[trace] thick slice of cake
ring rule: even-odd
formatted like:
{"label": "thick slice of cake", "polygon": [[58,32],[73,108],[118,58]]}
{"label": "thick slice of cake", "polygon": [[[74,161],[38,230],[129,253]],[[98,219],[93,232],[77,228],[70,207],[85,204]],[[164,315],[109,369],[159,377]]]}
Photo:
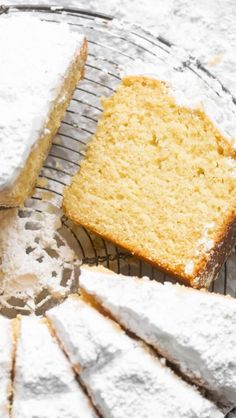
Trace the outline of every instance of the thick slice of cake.
{"label": "thick slice of cake", "polygon": [[20,319],[15,368],[14,388],[12,414],[12,418],[96,418],[97,416],[89,400],[80,386],[75,377],[72,369],[64,354],[59,347],[55,339],[50,333],[47,323],[40,318],[34,317],[21,317]]}
{"label": "thick slice of cake", "polygon": [[182,372],[196,383],[205,387],[215,395],[217,399],[227,403],[235,404],[236,396],[236,299],[168,283],[162,284],[145,278],[141,279],[119,275],[103,268],[97,268],[81,267],[80,285],[84,292],[98,302],[122,325],[153,346],[164,356],[179,367]]}
{"label": "thick slice of cake", "polygon": [[13,364],[14,348],[13,327],[13,323],[8,319],[0,315],[0,418],[10,418],[10,407],[9,400],[12,393],[11,375]]}
{"label": "thick slice of cake", "polygon": [[123,79],[116,92],[109,98],[103,101],[104,111],[79,172],[74,176],[71,186],[65,189],[64,198],[64,209],[68,217],[163,270],[195,287],[207,287],[215,277],[234,244],[236,236],[236,165],[235,152],[227,140],[221,134],[202,110],[195,110],[177,105],[166,84],[160,81],[145,77],[130,77]]}
{"label": "thick slice of cake", "polygon": [[145,347],[140,342],[128,337],[120,327],[77,296],[72,296],[60,305],[47,312],[48,317],[64,349],[87,389],[94,403],[104,418],[169,418],[173,416],[177,418],[224,418],[222,414],[215,405],[206,399],[194,388],[179,378]]}
{"label": "thick slice of cake", "polygon": [[59,128],[60,122],[68,105],[77,82],[83,77],[85,63],[87,55],[87,43],[83,35],[71,30],[68,24],[42,21],[35,17],[19,17],[5,16],[0,18],[0,53],[1,57],[0,74],[0,111],[1,115],[0,126],[0,206],[20,206],[32,192],[38,174],[50,148],[53,137]]}

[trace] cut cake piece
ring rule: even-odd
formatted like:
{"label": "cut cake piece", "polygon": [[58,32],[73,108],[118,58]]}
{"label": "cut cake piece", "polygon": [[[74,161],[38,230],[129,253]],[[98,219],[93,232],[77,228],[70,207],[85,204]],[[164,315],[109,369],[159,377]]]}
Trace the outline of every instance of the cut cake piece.
{"label": "cut cake piece", "polygon": [[14,386],[12,414],[11,418],[98,418],[89,400],[80,386],[75,377],[73,370],[61,349],[59,347],[56,340],[50,333],[46,320],[33,316],[20,318],[16,356]]}
{"label": "cut cake piece", "polygon": [[12,394],[12,390],[11,375],[13,366],[14,348],[14,341],[13,322],[10,320],[0,315],[0,414],[1,418],[10,418],[10,404],[9,400]]}
{"label": "cut cake piece", "polygon": [[32,193],[37,177],[51,145],[52,140],[58,129],[61,121],[77,83],[83,76],[85,63],[87,55],[87,42],[84,36],[70,29],[69,24],[42,21],[38,18],[26,16],[0,16],[0,53],[1,57],[0,76],[0,109],[1,113],[0,134],[0,206],[12,207],[22,205],[26,198]]}
{"label": "cut cake piece", "polygon": [[83,291],[97,302],[121,324],[157,349],[159,353],[178,366],[180,370],[194,382],[206,388],[219,400],[227,404],[235,404],[236,392],[236,300],[230,297],[189,288],[169,283],[162,284],[145,278],[128,277],[116,274],[107,269],[97,268],[81,267],[80,284]]}
{"label": "cut cake piece", "polygon": [[177,418],[223,418],[223,414],[214,404],[203,397],[196,389],[179,378],[144,346],[140,342],[128,337],[119,325],[103,315],[86,302],[74,295],[61,304],[47,312],[47,316],[64,349],[86,388],[98,410],[104,418],[169,418],[173,416]]}
{"label": "cut cake piece", "polygon": [[66,188],[64,194],[64,211],[69,218],[145,260],[169,274],[195,287],[208,287],[217,274],[235,242],[236,234],[236,165],[235,152],[227,140],[220,133],[203,111],[178,106],[165,83],[151,78],[130,76],[123,79],[117,90],[110,98],[103,100],[104,110],[79,172],[74,176],[71,186]]}

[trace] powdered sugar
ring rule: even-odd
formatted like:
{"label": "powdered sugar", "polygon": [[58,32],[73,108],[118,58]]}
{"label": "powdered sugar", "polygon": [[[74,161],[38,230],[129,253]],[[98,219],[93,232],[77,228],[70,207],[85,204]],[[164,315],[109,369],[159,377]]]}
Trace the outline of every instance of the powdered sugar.
{"label": "powdered sugar", "polygon": [[168,283],[163,284],[153,281],[109,274],[90,269],[81,268],[80,285],[88,294],[93,296],[123,325],[158,349],[161,354],[177,364],[184,373],[206,387],[220,399],[229,403],[234,403],[236,398],[236,354],[235,350],[236,340],[236,303],[234,299],[199,291]]}
{"label": "powdered sugar", "polygon": [[0,191],[15,181],[23,167],[32,148],[42,133],[49,113],[57,96],[64,77],[69,67],[82,43],[84,37],[76,32],[72,32],[67,24],[48,23],[34,17],[7,17],[1,17],[0,34],[0,51],[1,55],[0,78],[0,110],[1,114],[0,127],[0,151],[1,155],[0,176]]}
{"label": "powdered sugar", "polygon": [[[236,66],[235,50],[236,46],[236,35],[235,26],[236,4],[234,0],[224,0],[223,5],[221,0],[197,0],[189,2],[188,0],[165,0],[165,3],[161,0],[134,0],[132,3],[125,0],[103,0],[102,4],[99,0],[88,0],[87,5],[87,9],[94,10],[110,14],[119,19],[132,22],[142,26],[155,35],[160,35],[177,45],[185,49],[188,53],[197,58],[214,74],[222,81],[224,85],[236,96],[236,82],[235,78]],[[40,0],[44,4],[54,4],[78,7],[84,7],[84,3],[79,0]],[[23,4],[25,0],[14,0],[18,4]],[[5,4],[11,4],[12,0],[4,0]],[[38,3],[37,0],[32,0],[31,4]]]}
{"label": "powdered sugar", "polygon": [[88,399],[76,380],[68,361],[58,346],[56,341],[51,336],[47,326],[40,318],[32,317],[22,317],[20,323],[20,333],[16,357],[14,389],[14,398],[12,414],[12,418],[27,418],[33,414],[34,418],[93,418],[97,417]]}
{"label": "powdered sugar", "polygon": [[[48,311],[46,314],[53,324],[66,349],[69,345],[70,357],[73,364],[81,366],[85,369],[89,367],[99,367],[106,363],[111,359],[123,351],[130,350],[136,345],[131,340],[127,339],[126,335],[119,330],[119,333],[113,322],[108,320],[104,322],[104,318],[77,297],[71,297],[61,305]],[[81,346],[77,347],[79,337]],[[59,318],[61,314],[63,321]]]}
{"label": "powdered sugar", "polygon": [[213,247],[215,243],[215,241],[209,237],[209,232],[215,227],[215,223],[213,222],[209,222],[211,223],[206,224],[204,230],[204,232],[201,238],[199,239],[197,243],[199,248],[197,254],[198,255],[201,251],[205,252],[209,252]]}
{"label": "powdered sugar", "polygon": [[221,412],[210,402],[204,398],[193,388],[174,375],[171,370],[163,366],[157,358],[152,355],[136,341],[128,337],[113,323],[108,319],[100,314],[89,305],[77,298],[70,298],[62,304],[51,310],[47,314],[61,342],[71,361],[77,369],[90,394],[93,401],[104,418],[148,418],[156,416],[157,412],[159,418],[168,418],[172,415],[176,418],[223,418]]}
{"label": "powdered sugar", "polygon": [[194,271],[194,262],[191,260],[187,262],[184,269],[184,273],[188,275],[192,275]]}
{"label": "powdered sugar", "polygon": [[13,334],[12,325],[11,321],[1,316],[0,317],[0,414],[1,418],[9,418],[9,398],[11,394],[11,374],[13,359]]}

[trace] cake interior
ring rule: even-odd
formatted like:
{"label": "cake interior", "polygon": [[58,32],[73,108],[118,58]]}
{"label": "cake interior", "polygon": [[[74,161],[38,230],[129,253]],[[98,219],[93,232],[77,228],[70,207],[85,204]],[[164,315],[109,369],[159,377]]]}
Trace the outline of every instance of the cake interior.
{"label": "cake interior", "polygon": [[75,176],[70,187],[66,189],[64,197],[64,207],[66,212],[72,219],[140,256],[158,264],[160,267],[186,277],[193,275],[202,264],[205,256],[222,236],[235,212],[236,168],[235,155],[228,142],[214,126],[202,109],[195,110],[178,106],[164,82],[144,77],[125,77],[112,97],[103,100],[104,111],[98,125],[96,133],[88,147],[86,157],[82,163],[80,171]]}

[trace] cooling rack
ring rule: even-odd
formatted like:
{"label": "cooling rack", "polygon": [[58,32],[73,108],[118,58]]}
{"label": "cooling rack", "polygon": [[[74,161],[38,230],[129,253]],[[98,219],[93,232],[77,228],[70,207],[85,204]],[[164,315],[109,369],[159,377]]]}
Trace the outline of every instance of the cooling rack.
{"label": "cooling rack", "polygon": [[[231,96],[232,101],[236,103],[235,99],[225,87],[206,69],[197,60],[190,56],[180,59],[174,46],[168,40],[161,37],[154,37],[145,30],[130,24],[125,25],[118,22],[110,16],[84,10],[61,7],[37,6],[24,5],[16,6],[0,6],[0,14],[7,14],[18,15],[22,14],[39,15],[41,19],[55,22],[66,21],[74,31],[81,31],[86,35],[89,45],[89,52],[84,80],[78,85],[47,159],[40,174],[43,181],[36,187],[34,195],[26,202],[25,207],[19,212],[19,216],[29,218],[32,230],[39,214],[61,207],[63,188],[71,182],[71,178],[79,168],[80,162],[84,155],[87,142],[95,130],[101,110],[100,97],[112,94],[120,80],[121,76],[120,68],[133,63],[137,58],[143,61],[162,62],[168,62],[169,57],[176,71],[188,70],[194,73],[196,77],[209,86],[216,95],[225,94]],[[149,265],[139,260],[108,242],[92,234],[86,229],[74,226],[63,214],[61,220],[61,227],[57,234],[71,246],[82,262],[92,265],[100,263],[114,271],[137,276],[145,275],[163,282],[167,277]],[[219,274],[219,278],[213,283],[211,290],[226,294],[236,295],[236,261],[235,249]],[[34,304],[34,310],[40,314],[59,300],[43,289]],[[7,314],[20,312],[26,313],[30,310],[28,302],[14,298],[10,298],[7,302]],[[77,286],[77,278],[75,273],[69,285],[73,291]]]}

